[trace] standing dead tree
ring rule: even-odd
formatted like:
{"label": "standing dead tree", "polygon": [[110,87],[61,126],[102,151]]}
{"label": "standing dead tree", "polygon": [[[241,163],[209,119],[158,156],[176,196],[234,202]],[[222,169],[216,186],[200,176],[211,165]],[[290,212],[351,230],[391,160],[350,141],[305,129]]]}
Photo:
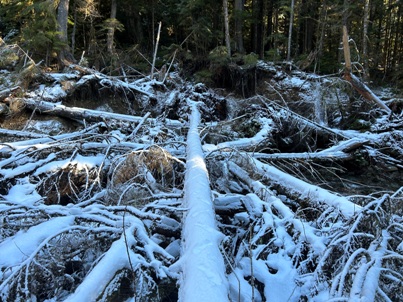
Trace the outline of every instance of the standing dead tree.
{"label": "standing dead tree", "polygon": [[350,54],[349,39],[346,24],[343,27],[343,46],[345,62],[344,75],[343,74],[344,79],[348,81],[356,91],[366,99],[375,102],[378,106],[384,110],[389,114],[393,111],[381,100],[363,83],[352,73],[351,55]]}

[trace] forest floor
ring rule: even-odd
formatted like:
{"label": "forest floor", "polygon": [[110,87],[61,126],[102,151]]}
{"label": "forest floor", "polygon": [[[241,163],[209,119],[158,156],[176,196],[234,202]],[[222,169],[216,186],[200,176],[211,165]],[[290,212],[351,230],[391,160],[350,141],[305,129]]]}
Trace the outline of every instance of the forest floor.
{"label": "forest floor", "polygon": [[[390,115],[354,93],[348,83],[337,77],[324,77],[299,71],[289,65],[259,61],[252,73],[256,76],[251,96],[245,97],[242,93],[215,88],[185,80],[178,69],[159,79],[109,76],[75,64],[63,73],[45,72],[32,65],[21,71],[1,70],[0,97],[0,301],[324,301],[403,301],[402,281],[403,239],[403,142],[401,102],[398,93],[387,87],[374,92],[394,111]],[[241,77],[238,84],[245,85]]]}

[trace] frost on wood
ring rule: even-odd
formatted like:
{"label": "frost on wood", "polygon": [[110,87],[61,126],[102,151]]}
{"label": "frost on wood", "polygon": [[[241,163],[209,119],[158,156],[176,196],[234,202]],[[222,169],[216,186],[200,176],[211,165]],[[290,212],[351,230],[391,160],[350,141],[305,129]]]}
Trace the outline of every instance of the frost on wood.
{"label": "frost on wood", "polygon": [[[271,82],[282,105],[261,95],[246,100],[219,96],[201,84],[189,84],[172,74],[154,90],[155,83],[143,79],[129,85],[87,69],[79,71],[89,76],[53,74],[54,83],[23,95],[20,100],[27,100],[24,110],[31,108],[27,118],[35,117],[39,111],[63,116],[62,111],[70,111],[69,117],[80,121],[68,132],[52,135],[27,127],[0,131],[0,301],[201,301],[402,301],[403,218],[402,189],[396,188],[403,151],[401,121],[376,110],[368,113],[374,121],[367,132],[329,128],[336,124],[339,103],[329,99],[330,89],[325,96],[328,125],[314,123],[316,87],[323,84],[317,76],[314,81],[286,74],[276,67],[276,80]],[[59,104],[61,78],[77,81],[78,86],[97,83],[105,89],[140,94],[143,109],[130,115],[75,108]],[[297,114],[284,106],[291,103],[286,93],[299,91],[298,105],[308,110]],[[10,121],[22,112],[11,110]],[[10,95],[6,106],[13,108]],[[337,101],[344,99],[340,89]],[[385,178],[374,178],[368,171]],[[40,94],[49,102],[41,102]]]}
{"label": "frost on wood", "polygon": [[215,213],[213,207],[208,173],[205,163],[198,130],[200,119],[200,114],[195,103],[191,105],[192,111],[190,116],[189,127],[187,138],[187,160],[186,169],[184,202],[183,207],[187,209],[184,218],[184,222],[182,238],[182,249],[183,253],[181,257],[182,274],[180,290],[180,301],[188,302],[197,301],[228,301],[228,287],[225,272],[224,261],[219,248],[223,236],[218,230],[216,226]]}

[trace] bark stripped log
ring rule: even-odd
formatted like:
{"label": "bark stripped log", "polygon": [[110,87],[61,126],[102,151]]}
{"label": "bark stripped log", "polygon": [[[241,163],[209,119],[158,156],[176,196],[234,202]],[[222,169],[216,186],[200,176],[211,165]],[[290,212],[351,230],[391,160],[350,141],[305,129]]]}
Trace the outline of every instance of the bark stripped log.
{"label": "bark stripped log", "polygon": [[349,40],[347,28],[344,24],[343,29],[343,48],[344,52],[345,64],[344,74],[343,78],[349,82],[356,91],[366,99],[374,102],[381,108],[385,110],[388,114],[392,113],[391,109],[383,102],[363,83],[352,73],[351,60],[349,44]]}

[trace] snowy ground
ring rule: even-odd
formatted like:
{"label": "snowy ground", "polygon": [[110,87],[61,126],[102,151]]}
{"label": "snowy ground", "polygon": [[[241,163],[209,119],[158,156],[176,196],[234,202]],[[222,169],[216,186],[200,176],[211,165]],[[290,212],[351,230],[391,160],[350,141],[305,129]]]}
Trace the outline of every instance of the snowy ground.
{"label": "snowy ground", "polygon": [[[201,85],[185,84],[177,80],[171,91],[154,90],[155,82],[129,83],[111,81],[107,85],[119,85],[142,91],[142,96],[158,97],[158,108],[175,108],[178,119],[172,120],[165,116],[150,117],[145,113],[136,117],[106,116],[104,121],[84,125],[69,133],[52,124],[58,135],[49,135],[49,122],[37,122],[10,136],[4,128],[0,146],[0,301],[205,301],[399,301],[403,299],[402,284],[403,237],[402,190],[362,196],[342,196],[284,171],[278,163],[296,167],[297,163],[292,154],[284,154],[284,161],[265,161],[266,149],[274,149],[272,136],[291,115],[287,108],[280,109],[263,95],[260,99],[234,102],[228,120],[214,119],[214,104],[223,99]],[[348,157],[347,147],[358,142],[373,142],[366,146],[368,154],[384,161],[390,166],[401,168],[399,153],[395,158],[379,152],[374,143],[395,141],[395,149],[401,144],[401,132],[353,131],[330,129],[336,139],[323,150],[302,153],[300,161],[309,160],[310,154],[323,159]],[[323,115],[323,101],[329,107],[337,102],[328,95],[322,98],[318,85],[319,78],[298,73],[292,76],[281,73],[283,80],[270,83],[267,93],[277,94],[279,104],[284,105],[280,91],[299,91],[299,103],[311,105],[313,121],[306,122],[304,127],[325,127],[336,120],[338,116]],[[63,96],[60,79],[84,81],[91,77],[78,79],[76,74],[56,74],[54,84],[30,92],[26,98],[45,97],[47,101]],[[381,114],[374,128],[389,127],[386,120]],[[302,118],[291,126],[302,129]],[[278,76],[281,71],[270,64]],[[315,174],[314,165],[307,166]],[[95,115],[105,113],[90,111]]]}

